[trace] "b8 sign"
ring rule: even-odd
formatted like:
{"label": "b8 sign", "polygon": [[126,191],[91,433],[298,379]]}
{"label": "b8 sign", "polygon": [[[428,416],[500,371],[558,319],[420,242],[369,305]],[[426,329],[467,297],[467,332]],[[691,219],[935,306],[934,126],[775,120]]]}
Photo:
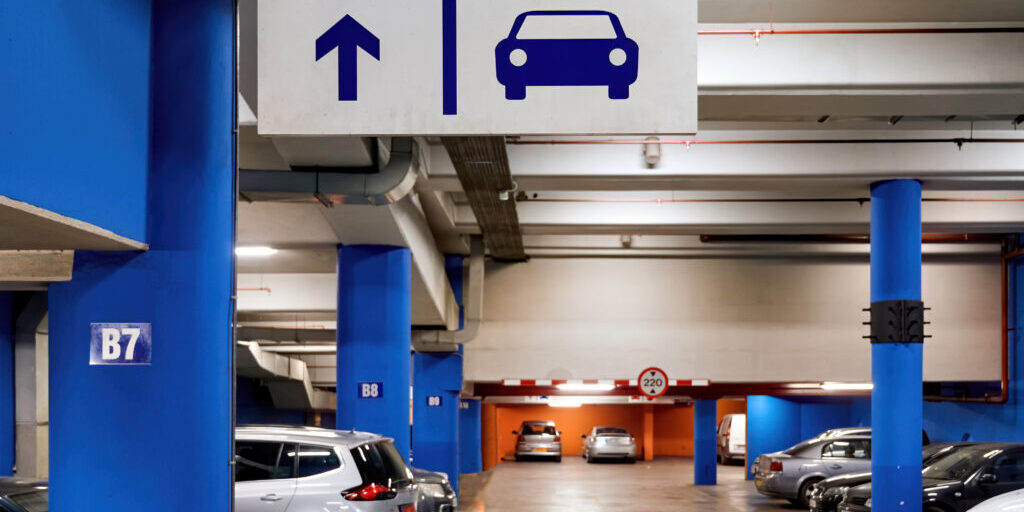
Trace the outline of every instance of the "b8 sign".
{"label": "b8 sign", "polygon": [[90,365],[149,365],[152,361],[152,350],[151,323],[90,323]]}
{"label": "b8 sign", "polygon": [[441,407],[442,403],[442,397],[437,395],[431,395],[427,397],[427,407]]}
{"label": "b8 sign", "polygon": [[372,399],[383,398],[383,382],[359,382],[357,385],[357,396],[361,399]]}

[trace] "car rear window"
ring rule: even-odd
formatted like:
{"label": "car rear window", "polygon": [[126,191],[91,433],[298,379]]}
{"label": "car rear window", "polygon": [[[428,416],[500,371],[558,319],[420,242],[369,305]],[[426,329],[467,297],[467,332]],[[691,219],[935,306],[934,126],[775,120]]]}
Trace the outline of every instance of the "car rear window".
{"label": "car rear window", "polygon": [[48,494],[47,490],[36,490],[8,496],[8,500],[29,512],[48,512]]}
{"label": "car rear window", "polygon": [[617,37],[615,29],[608,15],[567,15],[533,14],[527,16],[515,37],[519,39],[613,39]]}
{"label": "car rear window", "polygon": [[550,425],[545,426],[543,425],[524,425],[521,430],[522,435],[541,435],[545,434],[550,435],[557,435],[555,427]]}
{"label": "car rear window", "polygon": [[352,449],[351,453],[362,479],[362,486],[373,484],[383,485],[392,489],[401,488],[411,484],[413,480],[413,475],[401,455],[390,441],[362,445]]}
{"label": "car rear window", "polygon": [[606,434],[612,435],[619,434],[629,434],[626,430],[622,428],[612,427],[607,427],[605,428],[598,428],[596,433],[599,435]]}

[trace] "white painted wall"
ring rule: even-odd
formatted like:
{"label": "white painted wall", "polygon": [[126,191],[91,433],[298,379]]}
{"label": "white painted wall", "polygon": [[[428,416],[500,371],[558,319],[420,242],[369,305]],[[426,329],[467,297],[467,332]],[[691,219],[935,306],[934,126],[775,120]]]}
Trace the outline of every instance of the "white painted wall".
{"label": "white painted wall", "polygon": [[[673,378],[708,378],[714,381],[870,381],[870,344],[860,337],[868,333],[868,314],[860,310],[869,305],[869,268],[866,258],[821,260],[761,259],[665,259],[537,258],[525,264],[489,264],[486,275],[484,320],[477,339],[465,346],[465,376],[468,381],[495,381],[504,378],[632,378],[646,366],[659,365]],[[1000,373],[1000,272],[998,256],[971,256],[969,260],[926,261],[923,270],[923,298],[929,308],[927,333],[934,335],[925,345],[924,376],[926,380],[998,380]]]}

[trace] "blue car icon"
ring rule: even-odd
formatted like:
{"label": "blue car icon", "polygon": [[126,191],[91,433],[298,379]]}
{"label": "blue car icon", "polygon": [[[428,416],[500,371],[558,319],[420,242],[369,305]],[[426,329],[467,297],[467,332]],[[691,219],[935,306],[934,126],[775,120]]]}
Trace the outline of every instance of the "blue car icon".
{"label": "blue car icon", "polygon": [[505,88],[505,95],[508,100],[525,100],[527,86],[607,86],[609,99],[625,99],[629,97],[629,87],[636,81],[638,74],[638,44],[626,36],[617,15],[607,11],[528,11],[517,16],[508,37],[499,42],[495,50],[497,79]]}

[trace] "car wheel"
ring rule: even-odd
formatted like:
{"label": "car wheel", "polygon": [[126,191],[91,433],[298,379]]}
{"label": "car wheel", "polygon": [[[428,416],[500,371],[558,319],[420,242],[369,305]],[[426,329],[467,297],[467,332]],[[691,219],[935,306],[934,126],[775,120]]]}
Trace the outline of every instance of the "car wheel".
{"label": "car wheel", "polygon": [[555,458],[555,462],[560,463],[562,461],[562,457],[560,454],[559,456]]}
{"label": "car wheel", "polygon": [[631,457],[627,459],[627,460],[629,464],[634,464],[638,461],[637,460],[635,457]]}
{"label": "car wheel", "polygon": [[586,461],[588,464],[592,464],[594,463],[594,459],[592,457],[588,457],[586,460]]}
{"label": "car wheel", "polygon": [[610,99],[628,99],[629,95],[629,86],[611,85],[608,92]]}
{"label": "car wheel", "polygon": [[515,461],[517,462],[521,462],[523,459],[523,457],[517,454],[516,456],[515,454]]}
{"label": "car wheel", "polygon": [[722,456],[719,454],[716,455],[716,460],[718,464],[724,464],[724,460]]}
{"label": "car wheel", "polygon": [[526,87],[522,85],[509,85],[511,86],[506,86],[505,90],[506,100],[522,100],[526,98]]}
{"label": "car wheel", "polygon": [[812,486],[820,480],[816,479],[814,480],[810,480],[801,485],[798,496],[797,504],[804,508],[809,508],[810,497],[812,490]]}

